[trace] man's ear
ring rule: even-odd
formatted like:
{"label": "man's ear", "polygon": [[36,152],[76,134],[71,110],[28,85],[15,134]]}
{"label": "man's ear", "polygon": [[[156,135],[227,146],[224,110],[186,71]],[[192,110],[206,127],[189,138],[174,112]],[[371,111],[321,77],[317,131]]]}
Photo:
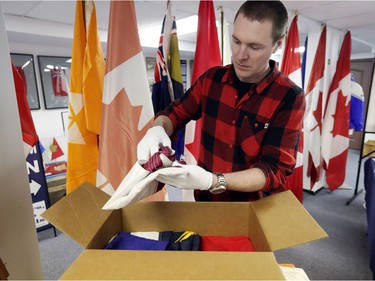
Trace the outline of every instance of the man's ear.
{"label": "man's ear", "polygon": [[282,44],[283,38],[284,40],[285,35],[283,35],[276,43],[275,47],[274,48],[273,53],[276,53],[278,49],[279,49]]}

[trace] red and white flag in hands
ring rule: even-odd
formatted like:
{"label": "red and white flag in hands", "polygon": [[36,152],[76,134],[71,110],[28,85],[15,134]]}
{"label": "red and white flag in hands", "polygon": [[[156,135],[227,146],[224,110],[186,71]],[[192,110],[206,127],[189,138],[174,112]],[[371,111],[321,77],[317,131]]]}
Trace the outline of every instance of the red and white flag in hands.
{"label": "red and white flag in hands", "polygon": [[[299,36],[297,22],[298,18],[297,14],[293,19],[290,26],[288,34],[286,38],[285,46],[282,61],[281,67],[281,71],[287,76],[295,83],[302,88],[302,79],[301,62],[299,50]],[[287,178],[286,189],[291,190],[298,199],[302,202],[303,200],[303,138],[303,132],[301,132],[299,142],[295,168],[293,174]]]}
{"label": "red and white flag in hands", "polygon": [[306,89],[307,101],[306,115],[304,126],[304,132],[307,144],[308,144],[305,150],[305,153],[308,158],[307,175],[310,179],[310,189],[314,188],[314,184],[320,180],[321,170],[321,137],[323,113],[323,100],[324,78],[326,43],[326,27],[325,25],[322,31],[320,37],[311,72],[308,84]]}
{"label": "red and white flag in hands", "polygon": [[144,60],[139,38],[134,1],[110,1],[110,17],[108,31],[106,66],[106,72],[104,80],[102,120],[101,121],[101,134],[99,148],[99,162],[97,178],[97,186],[110,195],[114,192],[137,160],[137,145],[150,126],[154,116],[150,92]]}
{"label": "red and white flag in hands", "polygon": [[[221,60],[217,29],[216,26],[216,20],[214,6],[212,0],[207,1],[200,1],[198,15],[198,25],[194,65],[192,77],[192,83],[194,83],[198,77],[210,68],[222,64]],[[185,153],[187,163],[191,164],[195,164],[198,162],[199,152],[201,141],[201,120],[191,121],[187,124],[185,134],[185,146],[184,155]]]}
{"label": "red and white flag in hands", "polygon": [[324,168],[326,171],[326,181],[330,190],[334,190],[343,184],[345,180],[346,164],[349,145],[349,113],[351,93],[350,63],[351,45],[351,35],[349,31],[345,35],[342,45],[333,79],[329,89],[323,123],[322,140],[322,157],[324,161]]}

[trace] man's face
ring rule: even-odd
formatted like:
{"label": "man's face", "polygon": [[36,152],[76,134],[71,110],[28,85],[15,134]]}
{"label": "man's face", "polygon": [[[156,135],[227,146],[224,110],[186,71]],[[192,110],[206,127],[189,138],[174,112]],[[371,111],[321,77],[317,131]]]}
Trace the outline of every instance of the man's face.
{"label": "man's face", "polygon": [[272,38],[272,21],[266,21],[262,22],[256,21],[251,21],[243,16],[242,14],[239,14],[234,24],[231,47],[232,47],[232,59],[235,71],[238,77],[242,82],[255,83],[262,79],[267,73],[269,69],[269,60],[273,52],[275,52],[281,42],[281,38],[278,42],[274,44]]}

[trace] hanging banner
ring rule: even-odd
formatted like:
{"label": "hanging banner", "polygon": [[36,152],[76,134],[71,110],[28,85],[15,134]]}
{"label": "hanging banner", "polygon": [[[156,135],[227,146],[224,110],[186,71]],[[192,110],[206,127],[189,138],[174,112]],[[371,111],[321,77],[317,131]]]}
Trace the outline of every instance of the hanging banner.
{"label": "hanging banner", "polygon": [[43,162],[40,149],[39,140],[30,152],[26,159],[27,170],[29,179],[30,191],[31,193],[34,212],[34,218],[37,231],[44,230],[53,227],[48,221],[41,217],[41,213],[42,213],[50,207],[50,201],[47,184],[44,172]]}

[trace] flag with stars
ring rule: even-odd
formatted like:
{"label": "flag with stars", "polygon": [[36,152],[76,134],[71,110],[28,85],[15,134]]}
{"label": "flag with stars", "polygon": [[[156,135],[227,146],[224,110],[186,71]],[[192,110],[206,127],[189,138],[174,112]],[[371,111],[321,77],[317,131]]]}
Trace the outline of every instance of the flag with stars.
{"label": "flag with stars", "polygon": [[324,161],[324,168],[326,171],[326,181],[328,186],[331,191],[336,189],[342,185],[345,181],[347,157],[349,145],[349,113],[351,93],[350,63],[351,45],[351,33],[348,31],[345,36],[342,45],[333,79],[329,89],[323,123],[322,141],[325,145],[322,146],[322,157]]}
{"label": "flag with stars", "polygon": [[[76,10],[72,54],[72,61],[70,77],[68,139],[67,174],[67,181],[66,188],[68,194],[86,181],[96,186],[96,172],[98,164],[98,122],[100,125],[100,117],[96,117],[97,121],[93,120],[92,109],[95,116],[101,112],[101,100],[104,75],[104,56],[101,47],[97,31],[96,12],[94,1],[83,1],[77,0],[76,5]],[[89,128],[88,124],[96,124]]]}
{"label": "flag with stars", "polygon": [[[156,56],[156,62],[154,76],[154,83],[152,89],[152,100],[155,115],[156,114],[164,109],[173,101],[182,97],[183,93],[183,85],[180,61],[180,57],[177,33],[177,28],[175,18],[171,13],[172,2],[167,2],[167,10],[163,20],[162,29]],[[178,132],[178,136],[176,140],[172,141],[172,147],[175,151],[176,159],[180,159],[180,157],[183,153],[184,133],[184,129],[182,129]]]}

